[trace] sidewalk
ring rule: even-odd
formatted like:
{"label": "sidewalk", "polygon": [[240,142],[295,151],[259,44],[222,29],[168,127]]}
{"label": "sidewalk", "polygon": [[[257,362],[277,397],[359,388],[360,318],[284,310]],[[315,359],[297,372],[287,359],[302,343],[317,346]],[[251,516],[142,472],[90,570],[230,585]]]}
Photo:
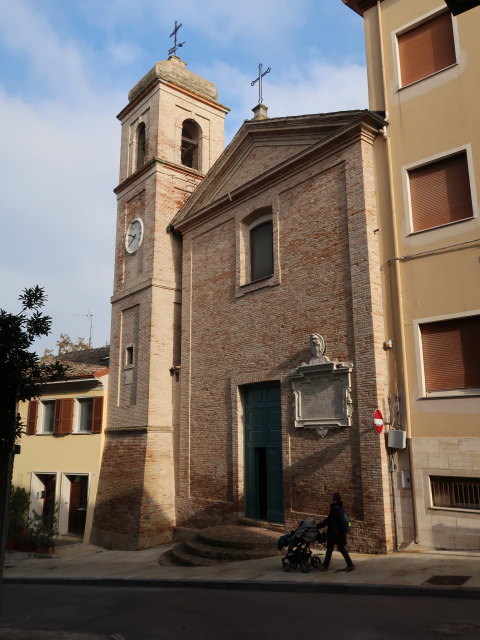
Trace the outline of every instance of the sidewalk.
{"label": "sidewalk", "polygon": [[351,573],[335,572],[345,565],[339,553],[334,552],[329,572],[322,572],[314,569],[305,574],[298,570],[287,572],[282,571],[281,554],[275,557],[235,562],[207,567],[186,567],[159,563],[158,559],[170,546],[138,551],[110,551],[91,545],[73,544],[57,548],[54,556],[41,556],[16,552],[7,552],[4,573],[4,583],[19,582],[120,585],[253,589],[303,591],[343,591],[369,593],[408,593],[412,595],[440,595],[454,597],[480,598],[480,551],[414,551],[398,552],[384,555],[351,554],[357,570]]}
{"label": "sidewalk", "polygon": [[[480,551],[424,551],[400,552],[384,555],[351,554],[356,570],[350,573],[335,572],[345,564],[339,553],[334,552],[329,572],[322,572],[314,569],[305,574],[300,571],[283,572],[281,556],[223,564],[207,567],[185,567],[158,563],[159,557],[169,549],[169,545],[142,551],[110,551],[91,545],[73,544],[57,548],[55,556],[41,556],[16,552],[7,552],[4,573],[4,583],[54,583],[90,586],[94,585],[193,588],[329,592],[383,595],[406,595],[480,599]],[[124,640],[117,634],[110,636],[69,632],[13,629],[0,627],[0,640]]]}

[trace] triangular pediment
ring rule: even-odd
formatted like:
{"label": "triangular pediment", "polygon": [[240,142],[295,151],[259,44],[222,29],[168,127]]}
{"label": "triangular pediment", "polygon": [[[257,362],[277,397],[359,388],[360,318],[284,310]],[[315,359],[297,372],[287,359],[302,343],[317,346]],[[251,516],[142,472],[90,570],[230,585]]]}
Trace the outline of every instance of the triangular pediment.
{"label": "triangular pediment", "polygon": [[172,221],[173,226],[177,226],[203,209],[226,198],[231,198],[231,194],[261,177],[281,168],[287,162],[305,154],[312,147],[359,120],[366,111],[353,111],[260,120],[246,121],[239,130],[234,138]]}
{"label": "triangular pediment", "polygon": [[210,198],[214,200],[236,189],[262,173],[271,169],[312,144],[316,140],[290,140],[280,136],[271,137],[264,136],[260,139],[252,138],[232,160],[230,165],[231,169],[223,180],[219,180],[215,185],[211,185]]}

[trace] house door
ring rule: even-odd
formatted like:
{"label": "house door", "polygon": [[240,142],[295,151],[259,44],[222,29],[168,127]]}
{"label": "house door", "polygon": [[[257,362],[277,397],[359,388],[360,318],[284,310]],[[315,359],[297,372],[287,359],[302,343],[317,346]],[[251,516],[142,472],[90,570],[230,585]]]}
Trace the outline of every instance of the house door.
{"label": "house door", "polygon": [[247,517],[275,522],[283,522],[283,474],[282,470],[280,386],[279,382],[266,382],[242,387],[244,408],[245,432],[245,489],[246,511]]}
{"label": "house door", "polygon": [[68,513],[68,533],[81,536],[83,537],[85,528],[88,494],[88,476],[84,475],[73,475],[68,477],[70,484],[69,515]]}
{"label": "house door", "polygon": [[52,525],[55,518],[55,504],[56,482],[56,474],[51,473],[47,474],[38,473],[32,475],[31,500],[31,510],[42,516],[42,518],[47,525]]}

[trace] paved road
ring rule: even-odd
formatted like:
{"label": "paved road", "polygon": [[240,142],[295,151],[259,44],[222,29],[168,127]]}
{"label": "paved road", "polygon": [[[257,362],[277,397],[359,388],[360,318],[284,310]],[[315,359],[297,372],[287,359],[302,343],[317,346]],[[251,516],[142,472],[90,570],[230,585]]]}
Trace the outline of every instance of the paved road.
{"label": "paved road", "polygon": [[119,640],[259,640],[291,640],[296,637],[329,638],[356,640],[417,640],[425,640],[454,637],[470,640],[480,640],[480,608],[478,600],[421,597],[314,594],[232,590],[57,586],[53,585],[5,585],[3,595],[3,614],[0,619],[0,628],[41,629],[103,634]]}

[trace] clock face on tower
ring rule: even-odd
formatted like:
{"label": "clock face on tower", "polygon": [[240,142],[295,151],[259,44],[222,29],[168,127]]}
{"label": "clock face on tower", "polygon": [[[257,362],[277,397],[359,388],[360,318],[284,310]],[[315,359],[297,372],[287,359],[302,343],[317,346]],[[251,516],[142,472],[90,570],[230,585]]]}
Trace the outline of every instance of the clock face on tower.
{"label": "clock face on tower", "polygon": [[127,229],[125,241],[125,246],[126,250],[129,254],[133,254],[140,248],[143,238],[143,221],[139,218],[135,218],[129,225]]}

